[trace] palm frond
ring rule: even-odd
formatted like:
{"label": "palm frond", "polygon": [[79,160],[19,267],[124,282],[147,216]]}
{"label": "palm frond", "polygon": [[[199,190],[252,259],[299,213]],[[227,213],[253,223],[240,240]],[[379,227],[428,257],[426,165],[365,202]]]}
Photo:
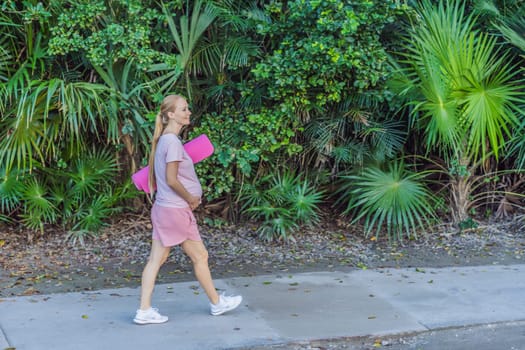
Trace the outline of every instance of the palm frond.
{"label": "palm frond", "polygon": [[302,183],[298,183],[293,187],[293,191],[286,193],[287,201],[289,202],[294,214],[293,216],[296,222],[300,224],[311,225],[317,224],[320,220],[318,213],[318,206],[322,203],[324,194],[322,191],[318,191],[308,180],[304,180]]}
{"label": "palm frond", "polygon": [[203,1],[197,0],[194,5],[190,21],[186,15],[180,17],[180,25],[178,29],[172,16],[167,13],[165,7],[164,10],[165,14],[171,34],[181,58],[180,64],[181,64],[183,70],[187,68],[190,63],[193,54],[193,50],[201,36],[204,32],[215,19],[216,17],[209,6],[205,6],[202,10]]}
{"label": "palm frond", "polygon": [[27,74],[22,72],[17,77],[10,80],[3,94],[7,100],[4,114],[0,120],[0,148],[6,151],[0,154],[0,161],[10,169],[14,166],[18,168],[32,168],[35,159],[45,164],[48,158],[55,156],[60,152],[61,140],[69,143],[70,156],[77,154],[86,146],[88,132],[102,133],[112,140],[118,140],[118,128],[105,120],[113,120],[107,108],[108,89],[102,85],[81,82],[67,83],[59,79],[43,80],[27,80]]}
{"label": "palm frond", "polygon": [[[502,54],[498,60],[489,60],[487,70],[483,76],[478,79],[472,79],[468,87],[464,89],[466,93],[462,102],[464,106],[463,112],[468,128],[468,150],[476,159],[481,152],[481,157],[485,158],[488,153],[493,152],[496,159],[511,134],[510,129],[518,124],[517,116],[523,113],[519,105],[525,102],[522,92],[525,85],[514,78],[518,71],[517,67],[504,63],[508,58]],[[497,67],[497,70],[492,70],[488,67]],[[489,148],[484,140],[488,140]]]}
{"label": "palm frond", "polygon": [[4,82],[8,81],[14,66],[15,66],[14,59],[13,55],[12,55],[7,48],[5,48],[8,37],[4,35],[0,40],[0,81]]}
{"label": "palm frond", "polygon": [[20,203],[23,188],[22,185],[22,174],[16,171],[12,171],[8,173],[5,167],[0,167],[0,209],[3,214],[8,214],[21,204]]}
{"label": "palm frond", "polygon": [[465,13],[465,5],[460,1],[447,2],[441,1],[436,5],[426,0],[418,10],[421,20],[413,29],[407,45],[408,49],[404,63],[409,65],[404,75],[412,80],[411,86],[418,86],[422,95],[416,94],[411,113],[424,121],[427,148],[437,148],[447,157],[467,156],[474,161],[493,153],[496,158],[509,135],[509,129],[517,123],[516,115],[521,112],[519,106],[525,104],[525,99],[520,92],[524,90],[525,86],[516,76],[518,69],[509,63],[510,57],[497,46],[497,38],[475,31],[475,16]]}
{"label": "palm frond", "polygon": [[508,154],[509,157],[515,157],[515,165],[517,169],[525,169],[525,138],[522,136],[525,135],[525,118],[522,118],[520,125],[513,130],[513,137],[509,140],[508,145],[509,149]]}
{"label": "palm frond", "polygon": [[[194,49],[198,44],[204,32],[212,23],[216,17],[212,7],[208,5],[203,5],[203,1],[197,0],[194,4],[193,10],[191,14],[191,19],[185,15],[181,16],[179,20],[180,24],[178,28],[172,16],[169,14],[164,6],[163,9],[168,25],[178,53],[178,62],[183,72],[188,72],[192,70],[194,54]],[[187,87],[188,99],[192,100],[191,86],[187,73],[185,77]],[[169,80],[174,80],[172,75]]]}
{"label": "palm frond", "polygon": [[483,16],[493,17],[497,17],[501,15],[501,13],[497,6],[493,0],[477,0],[473,2],[473,10]]}
{"label": "palm frond", "polygon": [[241,199],[245,204],[242,212],[261,222],[258,231],[261,236],[269,241],[274,238],[285,239],[292,239],[293,231],[301,225],[315,225],[319,220],[319,206],[323,199],[324,192],[320,191],[308,180],[304,179],[288,170],[282,170],[264,177],[255,185],[249,185],[245,187]]}
{"label": "palm frond", "polygon": [[521,10],[521,14],[519,11],[509,18],[504,18],[506,19],[495,26],[498,28],[506,39],[508,41],[519,48],[523,51],[525,51],[525,34],[523,31],[525,27],[525,10],[522,4]]}
{"label": "palm frond", "polygon": [[114,182],[117,171],[117,164],[115,159],[109,151],[101,150],[93,154],[77,160],[75,163],[70,175],[73,186],[73,193],[78,193],[85,197],[93,193],[97,193],[104,184],[110,184]]}
{"label": "palm frond", "polygon": [[366,144],[352,140],[348,140],[347,142],[340,145],[334,147],[331,151],[331,156],[335,159],[336,164],[359,165],[363,164],[364,160],[367,158],[369,158],[372,153],[370,149]]}
{"label": "palm frond", "polygon": [[4,164],[8,171],[14,166],[20,169],[31,167],[33,163],[34,158],[38,158],[43,163],[45,159],[42,149],[45,149],[45,136],[44,132],[45,118],[49,105],[45,83],[33,80],[27,81],[17,79],[17,83],[13,84],[11,79],[9,83],[5,95],[9,102],[4,114],[0,120],[0,147],[3,151],[0,155],[0,163]]}
{"label": "palm frond", "polygon": [[117,208],[111,207],[110,198],[104,194],[99,194],[101,195],[94,196],[92,200],[88,202],[84,202],[82,206],[78,208],[78,209],[74,216],[75,223],[72,229],[73,232],[78,231],[98,232],[99,229],[108,224],[104,221],[117,211]]}
{"label": "palm frond", "polygon": [[354,213],[353,223],[364,220],[365,235],[374,234],[378,236],[384,227],[390,239],[393,234],[395,239],[400,239],[404,236],[410,237],[417,234],[417,229],[428,229],[431,223],[436,217],[432,206],[433,196],[422,182],[424,174],[413,173],[408,170],[403,163],[397,161],[388,165],[388,169],[384,170],[378,167],[367,167],[360,173],[356,175],[341,175],[341,186],[337,193],[340,197],[338,203],[348,203],[344,213]]}
{"label": "palm frond", "polygon": [[23,185],[21,198],[24,202],[24,211],[21,215],[23,224],[31,229],[38,229],[43,232],[45,223],[52,224],[57,222],[58,216],[57,210],[49,196],[46,185],[36,178],[27,178]]}
{"label": "palm frond", "polygon": [[406,137],[406,128],[402,122],[394,120],[388,120],[380,122],[375,122],[365,128],[362,133],[366,139],[370,139],[370,144],[375,155],[374,159],[381,161],[394,158],[403,147]]}
{"label": "palm frond", "polygon": [[212,3],[212,8],[214,8],[217,16],[222,24],[232,29],[236,32],[241,33],[246,31],[252,28],[249,20],[254,19],[261,21],[269,22],[270,20],[266,12],[259,7],[255,2],[228,0],[223,0]]}

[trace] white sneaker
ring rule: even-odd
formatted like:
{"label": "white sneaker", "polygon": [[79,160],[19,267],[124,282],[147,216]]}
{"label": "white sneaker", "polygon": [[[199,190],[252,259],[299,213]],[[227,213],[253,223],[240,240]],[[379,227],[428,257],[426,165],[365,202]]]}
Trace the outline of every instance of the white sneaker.
{"label": "white sneaker", "polygon": [[142,324],[140,325],[149,324],[156,324],[163,323],[168,321],[168,317],[164,316],[159,313],[157,308],[153,308],[151,306],[148,310],[144,310],[138,309],[136,313],[136,315],[133,321],[137,324]]}
{"label": "white sneaker", "polygon": [[232,310],[238,307],[242,301],[242,296],[226,296],[222,294],[219,297],[219,303],[215,304],[210,303],[211,310],[210,311],[211,315],[216,316],[220,315],[224,313]]}

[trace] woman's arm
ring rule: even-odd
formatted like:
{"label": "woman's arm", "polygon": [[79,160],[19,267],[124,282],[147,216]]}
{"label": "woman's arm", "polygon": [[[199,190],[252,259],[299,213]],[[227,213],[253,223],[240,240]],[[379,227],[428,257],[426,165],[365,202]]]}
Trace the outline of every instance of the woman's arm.
{"label": "woman's arm", "polygon": [[200,204],[201,200],[200,197],[194,196],[188,192],[182,183],[178,179],[177,174],[178,176],[179,161],[167,162],[166,173],[166,181],[169,186],[180,196],[187,201],[189,205],[192,210],[196,209]]}

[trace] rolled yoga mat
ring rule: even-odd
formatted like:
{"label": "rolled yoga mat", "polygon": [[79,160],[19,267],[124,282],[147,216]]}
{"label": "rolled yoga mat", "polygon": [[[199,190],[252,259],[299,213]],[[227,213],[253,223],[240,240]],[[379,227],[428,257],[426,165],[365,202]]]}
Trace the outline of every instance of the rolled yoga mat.
{"label": "rolled yoga mat", "polygon": [[[211,155],[214,151],[213,145],[205,133],[189,141],[183,145],[184,148],[192,160],[194,164],[198,163]],[[149,165],[138,171],[131,176],[132,180],[136,187],[139,191],[143,191],[149,194],[150,190],[148,184]]]}

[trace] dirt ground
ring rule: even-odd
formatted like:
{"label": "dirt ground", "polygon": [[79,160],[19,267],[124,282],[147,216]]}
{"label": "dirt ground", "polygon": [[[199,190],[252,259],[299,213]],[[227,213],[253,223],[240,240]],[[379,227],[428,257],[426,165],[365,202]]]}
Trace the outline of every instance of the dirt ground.
{"label": "dirt ground", "polygon": [[[482,223],[475,229],[460,232],[453,228],[445,225],[430,233],[422,234],[416,239],[399,242],[391,242],[385,237],[364,237],[361,229],[335,220],[326,220],[316,228],[305,229],[294,236],[295,241],[279,241],[269,243],[261,240],[255,232],[256,226],[250,225],[209,227],[201,224],[201,234],[210,254],[210,266],[214,278],[276,273],[285,271],[290,272],[344,270],[384,267],[431,267],[525,263],[525,223],[521,218],[494,223]],[[95,238],[86,239],[83,244],[66,239],[67,235],[62,232],[49,230],[43,235],[28,236],[27,232],[0,225],[0,297],[80,291],[124,287],[138,287],[143,266],[149,253],[151,228],[148,215],[126,215],[118,218]],[[161,269],[158,282],[163,283],[194,280],[191,264],[179,248],[174,248],[167,262]]]}

